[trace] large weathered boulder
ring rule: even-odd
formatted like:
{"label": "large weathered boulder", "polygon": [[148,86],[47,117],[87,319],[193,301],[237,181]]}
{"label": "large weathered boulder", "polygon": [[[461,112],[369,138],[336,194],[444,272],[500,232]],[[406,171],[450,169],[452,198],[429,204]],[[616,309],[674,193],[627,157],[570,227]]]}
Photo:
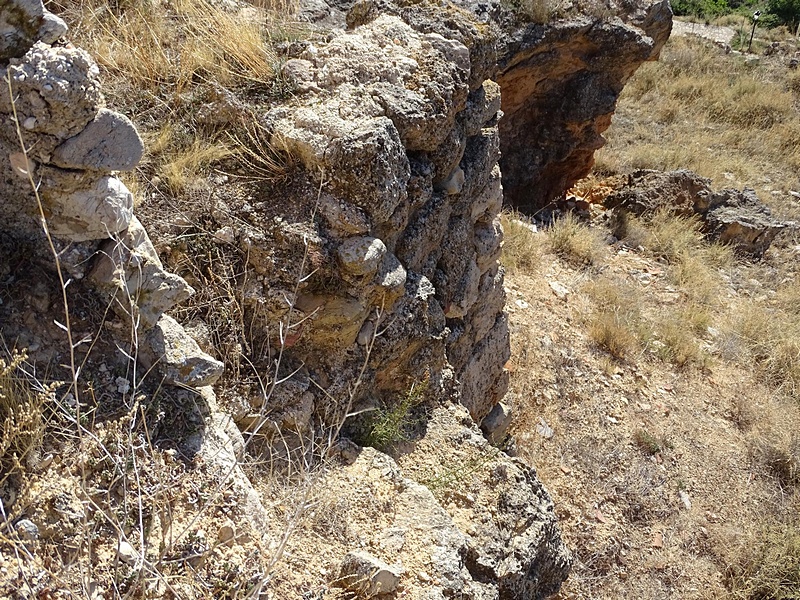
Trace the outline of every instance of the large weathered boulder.
{"label": "large weathered boulder", "polygon": [[657,57],[671,30],[671,11],[667,0],[658,0],[615,11],[619,16],[601,20],[584,17],[547,24],[510,25],[499,53],[499,72],[496,79],[502,90],[502,108],[504,116],[500,123],[503,174],[506,202],[524,211],[534,212],[560,196],[576,181],[587,174],[593,165],[593,153],[605,143],[601,134],[609,127],[618,97],[628,79],[643,62]]}
{"label": "large weathered boulder", "polygon": [[793,222],[781,221],[773,216],[769,208],[760,201],[754,190],[746,188],[742,190],[731,189],[713,190],[710,180],[687,170],[664,172],[649,170],[640,170],[629,175],[627,185],[605,199],[604,204],[610,208],[618,208],[640,215],[648,215],[660,210],[666,210],[676,215],[685,217],[698,216],[704,223],[704,230],[711,237],[723,243],[731,244],[744,253],[760,256],[767,250],[777,234],[786,229],[796,227]]}
{"label": "large weathered boulder", "polygon": [[[337,372],[334,390],[359,372],[364,350],[370,348],[370,368],[363,376],[377,396],[397,394],[427,376],[442,388],[432,393],[442,399],[455,392],[478,420],[487,414],[503,395],[508,382],[500,358],[509,352],[507,323],[497,317],[503,310],[502,272],[498,264],[502,230],[496,218],[502,204],[497,117],[500,105],[498,84],[488,79],[490,47],[494,45],[495,28],[480,25],[470,13],[450,5],[445,11],[453,18],[446,23],[427,4],[400,7],[368,2],[353,6],[349,14],[350,31],[336,32],[327,45],[309,45],[289,62],[285,71],[302,91],[301,102],[269,110],[263,121],[274,145],[286,147],[315,181],[306,204],[318,208],[323,221],[303,238],[318,254],[332,257],[318,262],[315,277],[339,282],[339,290],[304,282],[293,305],[304,325],[288,352],[293,358]],[[290,238],[284,232],[309,228],[297,213],[295,223],[284,222],[270,233],[261,232],[258,247],[268,249],[271,238],[286,248]],[[247,239],[256,239],[258,232],[245,232],[241,224],[231,223]],[[320,408],[330,403],[322,394],[315,404]],[[327,352],[332,348],[353,348],[353,352]]]}
{"label": "large weathered boulder", "polygon": [[496,586],[499,600],[535,599],[547,597],[557,592],[570,569],[572,557],[560,538],[552,501],[531,467],[490,446],[464,409],[454,405],[435,410],[426,423],[426,436],[416,443],[412,452],[397,459],[408,477],[423,480],[436,494],[455,524],[467,537],[465,564],[473,579]]}

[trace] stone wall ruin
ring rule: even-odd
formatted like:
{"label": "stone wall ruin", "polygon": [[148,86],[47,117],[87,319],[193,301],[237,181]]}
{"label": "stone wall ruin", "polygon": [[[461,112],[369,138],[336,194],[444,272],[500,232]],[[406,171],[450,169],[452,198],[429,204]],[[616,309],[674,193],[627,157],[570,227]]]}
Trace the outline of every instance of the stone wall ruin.
{"label": "stone wall ruin", "polygon": [[[334,428],[345,414],[403,394],[423,380],[434,404],[461,403],[470,417],[453,410],[436,412],[447,444],[483,445],[475,429],[503,398],[508,386],[509,337],[500,253],[503,233],[499,221],[505,185],[513,203],[523,207],[557,193],[586,170],[623,84],[640,62],[653,57],[668,36],[668,4],[661,1],[623,21],[582,19],[551,25],[518,25],[500,9],[360,0],[347,11],[347,30],[332,31],[327,41],[301,44],[289,49],[282,75],[293,81],[298,94],[258,117],[273,146],[283,148],[300,164],[302,175],[293,187],[221,211],[231,216],[218,235],[247,257],[241,295],[274,356],[279,352],[291,372],[269,395],[256,388],[238,402],[219,398],[242,428],[266,422],[285,433],[305,434],[319,423]],[[44,261],[52,260],[38,218],[38,195],[64,271],[106,301],[127,327],[119,336],[134,336],[142,368],[156,368],[165,383],[207,390],[222,374],[223,363],[202,352],[183,327],[164,313],[194,292],[184,279],[165,270],[145,229],[133,213],[133,197],[115,173],[136,167],[144,146],[131,121],[104,106],[95,63],[84,51],[57,42],[67,29],[36,0],[15,0],[0,7],[0,66],[14,94],[0,93],[0,194],[3,200],[2,239],[5,247],[26,244]],[[552,503],[531,468],[498,454],[499,494],[490,501],[499,522],[526,523],[516,537],[525,548],[509,545],[500,528],[487,527],[478,538],[462,534],[426,491],[425,503],[453,532],[448,556],[458,580],[436,597],[465,593],[474,598],[532,598],[555,592],[568,571],[570,559],[555,525]],[[21,335],[20,325],[4,326],[4,334]],[[219,434],[223,447],[238,434]]]}

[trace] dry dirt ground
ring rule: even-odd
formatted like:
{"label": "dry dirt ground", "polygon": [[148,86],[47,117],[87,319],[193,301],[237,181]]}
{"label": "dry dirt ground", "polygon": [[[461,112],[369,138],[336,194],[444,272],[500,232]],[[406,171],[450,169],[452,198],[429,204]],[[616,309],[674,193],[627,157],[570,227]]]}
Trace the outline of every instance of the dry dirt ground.
{"label": "dry dirt ground", "polygon": [[[586,334],[594,306],[586,285],[603,278],[635,287],[640,294],[642,310],[658,316],[680,301],[684,292],[670,284],[664,262],[621,244],[607,245],[598,264],[579,268],[549,251],[543,232],[531,234],[540,246],[538,265],[526,270],[512,269],[506,280],[512,335],[512,402],[517,415],[514,432],[520,457],[534,465],[553,497],[565,540],[575,553],[574,569],[558,598],[733,598],[727,567],[740,557],[741,544],[752,543],[764,521],[779,521],[796,509],[791,491],[756,459],[758,445],[771,436],[790,435],[800,421],[798,406],[761,382],[754,366],[727,360],[720,342],[708,333],[698,340],[706,366],[678,367],[657,357],[658,346],[645,347],[618,361],[596,346]],[[742,297],[751,298],[764,292],[752,277],[753,265],[743,264],[725,274],[724,304],[730,306]],[[784,250],[781,261],[798,262],[797,248]],[[569,291],[565,298],[559,298],[551,283],[560,284]]]}

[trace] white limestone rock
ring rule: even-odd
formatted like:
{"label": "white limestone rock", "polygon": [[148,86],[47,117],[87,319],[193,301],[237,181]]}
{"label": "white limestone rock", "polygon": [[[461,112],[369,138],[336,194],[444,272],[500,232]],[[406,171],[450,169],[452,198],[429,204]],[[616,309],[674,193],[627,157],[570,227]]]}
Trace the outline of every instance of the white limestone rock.
{"label": "white limestone rock", "polygon": [[115,239],[110,239],[102,244],[97,261],[89,275],[90,279],[100,291],[113,298],[112,307],[117,314],[130,320],[142,331],[146,331],[154,326],[163,312],[191,296],[195,292],[182,278],[165,270],[145,230],[137,218],[133,217],[128,228]]}
{"label": "white limestone rock", "polygon": [[125,116],[107,109],[101,109],[93,120],[77,135],[67,140],[56,148],[52,156],[52,162],[59,167],[70,169],[83,169],[105,171],[127,171],[132,169],[139,163],[144,151],[144,145],[133,123]]}
{"label": "white limestone rock", "polygon": [[165,383],[196,388],[211,385],[217,381],[224,371],[224,364],[202,351],[198,345],[175,319],[163,314],[156,324],[148,333],[139,353],[142,364],[149,369],[155,366]]}

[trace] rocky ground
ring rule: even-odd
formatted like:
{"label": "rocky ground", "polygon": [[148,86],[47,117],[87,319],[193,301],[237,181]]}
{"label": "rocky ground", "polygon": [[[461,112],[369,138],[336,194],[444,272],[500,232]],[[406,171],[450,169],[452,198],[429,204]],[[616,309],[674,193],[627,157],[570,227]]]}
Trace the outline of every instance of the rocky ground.
{"label": "rocky ground", "polygon": [[737,32],[731,27],[686,21],[679,19],[674,19],[673,24],[672,35],[682,36],[691,35],[701,37],[720,44],[730,44],[733,37]]}
{"label": "rocky ground", "polygon": [[[682,307],[694,292],[691,283],[675,280],[675,266],[638,241],[618,241],[607,227],[608,214],[593,207],[590,227],[580,232],[597,243],[590,266],[574,260],[576,256],[554,251],[552,231],[507,227],[507,233],[528,238],[534,257],[531,267],[515,267],[511,256],[507,288],[512,345],[510,402],[516,415],[512,429],[520,457],[536,466],[539,475],[552,494],[565,538],[575,554],[574,569],[557,598],[752,598],[739,578],[743,564],[756,564],[767,573],[772,567],[744,550],[765,544],[784,549],[783,542],[769,536],[775,526],[793,539],[797,531],[797,429],[800,412],[793,389],[776,389],[741,339],[731,334],[731,321],[742,320],[748,311],[776,306],[776,293],[796,283],[800,247],[795,233],[784,234],[759,262],[742,256],[724,270],[713,272],[718,282],[712,318],[689,335],[692,350],[687,361],[666,350],[671,343],[666,324],[677,321],[690,330]],[[613,299],[615,315],[628,310],[630,300],[642,317],[631,334],[647,341],[616,351],[594,333],[608,293],[606,285],[629,300]],[[790,576],[784,587],[773,580],[762,589],[797,591],[797,581]],[[797,555],[775,550],[783,564],[793,565]],[[519,252],[516,240],[510,253]]]}

